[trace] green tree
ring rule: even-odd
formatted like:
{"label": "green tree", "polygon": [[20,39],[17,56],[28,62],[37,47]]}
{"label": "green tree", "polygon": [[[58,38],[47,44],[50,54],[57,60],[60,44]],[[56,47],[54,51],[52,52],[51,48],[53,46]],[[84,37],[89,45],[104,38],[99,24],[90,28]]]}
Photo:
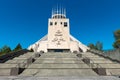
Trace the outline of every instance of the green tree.
{"label": "green tree", "polygon": [[120,48],[120,39],[116,40],[116,42],[114,42],[113,47],[116,48]]}
{"label": "green tree", "polygon": [[1,48],[0,49],[0,55],[2,55]]}
{"label": "green tree", "polygon": [[14,48],[13,52],[14,51],[17,51],[22,49],[22,47],[20,43]]}
{"label": "green tree", "polygon": [[0,47],[0,52],[1,54],[2,50]]}
{"label": "green tree", "polygon": [[117,40],[120,39],[120,30],[116,30],[114,33],[114,37],[116,41]]}
{"label": "green tree", "polygon": [[97,41],[96,46],[97,51],[98,50],[102,50],[103,46],[103,44],[99,41]]}
{"label": "green tree", "polygon": [[96,49],[96,46],[94,44],[90,43],[89,45],[88,43],[88,47],[90,47],[90,49]]}
{"label": "green tree", "polygon": [[0,51],[2,54],[6,54],[10,52],[11,52],[11,48],[8,46],[7,45],[3,46],[0,50]]}
{"label": "green tree", "polygon": [[120,30],[116,30],[114,33],[115,42],[113,43],[113,47],[116,48],[120,48]]}

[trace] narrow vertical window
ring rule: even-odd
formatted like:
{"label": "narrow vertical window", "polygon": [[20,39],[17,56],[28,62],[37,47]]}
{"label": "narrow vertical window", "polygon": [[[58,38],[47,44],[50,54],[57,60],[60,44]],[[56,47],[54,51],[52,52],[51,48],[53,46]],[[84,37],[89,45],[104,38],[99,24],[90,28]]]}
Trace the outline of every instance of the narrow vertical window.
{"label": "narrow vertical window", "polygon": [[61,24],[62,26],[62,21]]}
{"label": "narrow vertical window", "polygon": [[57,25],[57,22],[55,22],[55,25]]}
{"label": "narrow vertical window", "polygon": [[64,27],[67,27],[67,22],[64,22]]}
{"label": "narrow vertical window", "polygon": [[50,26],[54,25],[53,24],[53,22],[50,22]]}

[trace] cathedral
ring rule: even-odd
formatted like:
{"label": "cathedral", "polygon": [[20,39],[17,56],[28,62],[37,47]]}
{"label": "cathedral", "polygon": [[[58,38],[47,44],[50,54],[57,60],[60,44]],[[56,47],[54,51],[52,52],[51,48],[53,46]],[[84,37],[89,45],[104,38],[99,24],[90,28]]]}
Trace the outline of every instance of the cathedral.
{"label": "cathedral", "polygon": [[52,13],[51,18],[48,19],[48,34],[46,35],[42,38],[33,44],[28,47],[29,50],[33,49],[34,52],[42,52],[40,51],[45,52],[86,52],[89,48],[85,45],[83,44],[78,40],[70,34],[70,29],[69,18],[66,17],[66,13],[65,9],[55,9],[57,10],[52,10]]}

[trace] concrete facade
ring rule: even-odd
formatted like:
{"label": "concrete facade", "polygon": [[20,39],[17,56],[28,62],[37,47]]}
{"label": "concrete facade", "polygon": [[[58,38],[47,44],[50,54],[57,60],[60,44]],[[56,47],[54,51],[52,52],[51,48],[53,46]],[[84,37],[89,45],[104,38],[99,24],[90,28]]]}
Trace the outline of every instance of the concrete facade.
{"label": "concrete facade", "polygon": [[45,52],[67,52],[65,51],[72,52],[78,52],[83,51],[81,52],[86,52],[89,48],[76,39],[70,34],[70,29],[69,31],[70,27],[69,20],[70,19],[66,18],[66,13],[64,9],[64,11],[60,10],[56,10],[58,11],[52,11],[52,16],[53,17],[49,18],[48,23],[48,34],[44,37],[32,45],[31,44],[28,48],[29,50],[32,49],[36,52],[44,51]]}

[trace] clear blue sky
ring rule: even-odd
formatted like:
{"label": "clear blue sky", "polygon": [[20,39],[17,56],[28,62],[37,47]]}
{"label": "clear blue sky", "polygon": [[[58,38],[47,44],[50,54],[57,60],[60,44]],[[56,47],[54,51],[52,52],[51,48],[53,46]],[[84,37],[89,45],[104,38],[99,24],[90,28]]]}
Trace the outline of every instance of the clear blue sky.
{"label": "clear blue sky", "polygon": [[113,48],[112,45],[114,41],[113,32],[118,29],[120,29],[120,0],[0,0],[0,47],[7,45],[11,47],[13,49],[19,42],[24,47],[22,48],[26,48],[31,44],[32,44],[37,41],[43,36],[47,34],[48,22],[48,18],[52,17],[51,16],[51,11],[54,6],[55,8],[57,4],[63,5],[66,8],[67,12],[67,16],[70,20],[70,26],[71,34],[83,43],[87,45],[90,43],[97,43],[95,42],[100,41],[103,43],[104,47],[104,49],[111,49]]}

